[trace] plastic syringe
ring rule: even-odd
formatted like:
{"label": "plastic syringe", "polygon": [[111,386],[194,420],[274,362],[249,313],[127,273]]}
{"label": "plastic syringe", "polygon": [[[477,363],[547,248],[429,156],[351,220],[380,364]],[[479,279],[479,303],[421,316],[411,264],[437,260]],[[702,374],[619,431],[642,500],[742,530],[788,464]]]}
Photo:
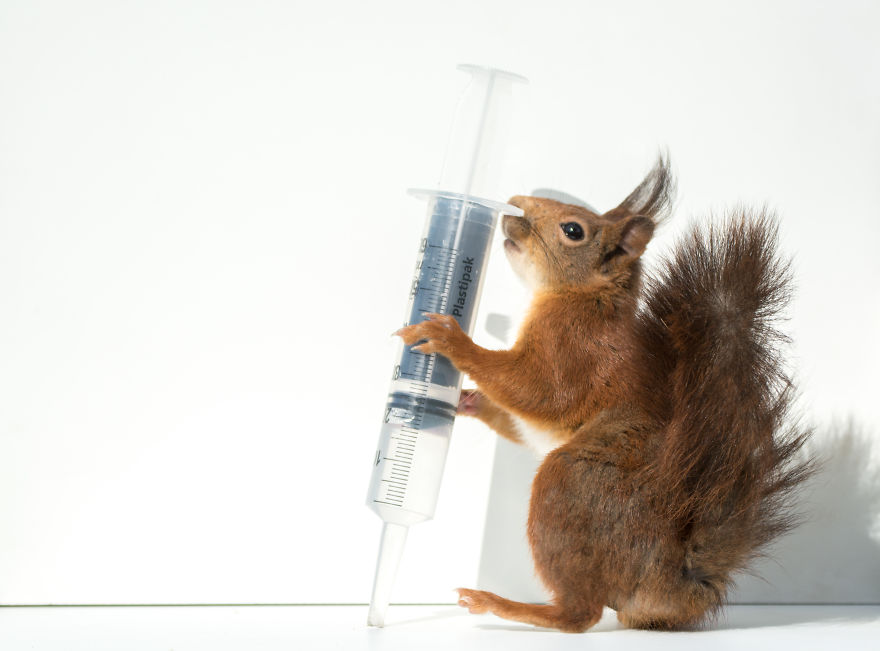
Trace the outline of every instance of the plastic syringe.
{"label": "plastic syringe", "polygon": [[[494,229],[500,214],[522,215],[521,209],[482,197],[492,191],[491,174],[500,161],[490,166],[491,158],[497,157],[504,114],[509,105],[512,83],[527,81],[518,75],[490,68],[463,65],[458,68],[473,75],[458,108],[446,154],[439,190],[409,190],[414,195],[427,199],[428,206],[426,222],[419,249],[404,325],[421,322],[427,312],[453,315],[468,335],[472,333]],[[394,368],[371,479],[367,503],[384,521],[367,624],[382,627],[409,526],[433,518],[461,389],[462,375],[445,357],[435,354],[425,355],[401,344]]]}

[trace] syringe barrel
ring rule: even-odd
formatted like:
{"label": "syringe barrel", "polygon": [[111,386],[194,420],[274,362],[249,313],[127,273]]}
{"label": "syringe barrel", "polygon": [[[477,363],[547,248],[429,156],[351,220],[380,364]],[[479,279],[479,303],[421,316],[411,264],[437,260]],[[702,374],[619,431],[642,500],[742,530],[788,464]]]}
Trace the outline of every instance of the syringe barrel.
{"label": "syringe barrel", "polygon": [[[429,199],[427,220],[416,265],[406,323],[410,324],[422,321],[425,313],[432,312],[452,315],[467,334],[472,333],[484,275],[484,269],[498,216],[497,210],[472,200],[436,195]],[[462,376],[447,358],[440,356],[425,356],[406,347],[401,355],[400,373],[403,377],[427,381],[436,386],[454,388],[460,387]],[[433,362],[433,368],[429,369],[429,362]]]}
{"label": "syringe barrel", "polygon": [[[447,358],[437,354],[425,355],[402,345],[394,368],[369,490],[368,505],[387,522],[410,525],[433,517],[460,393],[462,375]],[[468,335],[472,333],[493,234],[501,212],[517,214],[519,210],[508,205],[452,193],[424,191],[428,198],[428,216],[419,249],[405,324],[420,323],[429,312],[452,315]]]}

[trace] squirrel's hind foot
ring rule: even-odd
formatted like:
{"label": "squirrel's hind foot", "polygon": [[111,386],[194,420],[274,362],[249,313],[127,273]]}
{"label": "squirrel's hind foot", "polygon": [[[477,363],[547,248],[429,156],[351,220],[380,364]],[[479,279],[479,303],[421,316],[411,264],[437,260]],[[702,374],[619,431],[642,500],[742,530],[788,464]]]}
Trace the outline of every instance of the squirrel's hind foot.
{"label": "squirrel's hind foot", "polygon": [[507,600],[491,592],[459,588],[459,605],[466,608],[473,614],[483,614],[489,612],[505,619],[529,624],[540,627],[556,629],[566,632],[577,633],[584,632],[598,622],[602,613],[602,606],[598,605],[582,609],[568,609],[555,604],[529,604]]}

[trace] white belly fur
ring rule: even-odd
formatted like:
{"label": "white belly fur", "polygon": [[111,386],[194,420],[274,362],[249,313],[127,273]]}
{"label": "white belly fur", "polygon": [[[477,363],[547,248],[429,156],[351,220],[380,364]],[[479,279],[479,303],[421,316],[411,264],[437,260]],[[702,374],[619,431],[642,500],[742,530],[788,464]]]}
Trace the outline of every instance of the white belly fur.
{"label": "white belly fur", "polygon": [[515,424],[517,432],[525,444],[543,458],[562,443],[548,431],[535,426],[517,416],[511,414]]}

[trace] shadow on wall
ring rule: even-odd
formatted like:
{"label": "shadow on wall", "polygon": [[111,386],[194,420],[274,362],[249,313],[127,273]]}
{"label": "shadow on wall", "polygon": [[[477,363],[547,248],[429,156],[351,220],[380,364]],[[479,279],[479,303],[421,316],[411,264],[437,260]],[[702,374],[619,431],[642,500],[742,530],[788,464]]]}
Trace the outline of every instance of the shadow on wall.
{"label": "shadow on wall", "polygon": [[804,518],[803,524],[768,550],[768,556],[755,563],[752,574],[740,576],[731,599],[733,603],[880,603],[880,439],[850,421],[815,433],[809,449],[820,461],[820,469],[803,489],[799,505]]}
{"label": "shadow on wall", "polygon": [[530,603],[546,602],[549,596],[535,575],[533,562],[526,534],[527,519],[532,480],[539,465],[539,460],[533,452],[524,446],[515,444],[499,436],[497,440],[477,582],[478,588],[491,591],[512,600]]}
{"label": "shadow on wall", "polygon": [[[767,556],[754,563],[753,573],[737,576],[737,586],[730,598],[731,603],[880,603],[880,439],[850,423],[817,431],[808,450],[821,461],[820,469],[803,489],[799,500],[804,523],[768,550]],[[478,586],[516,600],[531,602],[545,602],[548,596],[535,577],[525,532],[531,481],[539,463],[528,450],[499,438],[497,446],[478,579]]]}

